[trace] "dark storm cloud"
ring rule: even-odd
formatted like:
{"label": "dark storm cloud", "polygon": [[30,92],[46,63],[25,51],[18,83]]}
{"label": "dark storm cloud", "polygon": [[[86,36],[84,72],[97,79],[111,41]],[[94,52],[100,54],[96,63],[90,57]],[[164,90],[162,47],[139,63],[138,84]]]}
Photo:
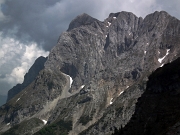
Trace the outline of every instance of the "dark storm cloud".
{"label": "dark storm cloud", "polygon": [[6,0],[4,4],[2,4],[2,11],[4,15],[9,19],[3,23],[1,23],[0,28],[5,36],[11,36],[16,38],[24,43],[31,41],[38,43],[38,45],[43,45],[44,49],[49,50],[56,42],[57,38],[61,31],[65,29],[64,19],[68,20],[61,16],[60,10],[58,11],[53,10],[59,0],[30,0],[32,1],[26,0]]}

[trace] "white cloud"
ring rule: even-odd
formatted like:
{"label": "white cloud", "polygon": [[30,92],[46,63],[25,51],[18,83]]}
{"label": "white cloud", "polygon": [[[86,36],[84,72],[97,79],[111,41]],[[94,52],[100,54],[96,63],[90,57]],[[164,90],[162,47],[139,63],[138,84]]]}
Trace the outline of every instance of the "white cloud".
{"label": "white cloud", "polygon": [[[11,79],[10,80],[12,79],[13,80],[12,84],[13,82],[22,83],[23,79],[23,78],[25,74],[33,63],[34,63],[35,59],[39,57],[40,56],[47,56],[48,54],[48,52],[46,52],[43,50],[37,47],[37,45],[33,43],[34,44],[27,45],[29,46],[25,45],[25,51],[20,60],[21,65],[14,68],[11,73],[10,76]],[[22,49],[22,46],[21,47]]]}
{"label": "white cloud", "polygon": [[[8,88],[18,83],[22,83],[24,78],[25,73],[27,72],[34,62],[36,58],[37,58],[40,56],[47,56],[48,54],[48,52],[46,52],[41,48],[38,47],[36,43],[22,44],[18,41],[12,38],[2,38],[0,34],[0,44],[1,42],[0,49],[0,83],[1,85],[4,81],[5,82],[9,84],[9,86]],[[6,90],[1,87],[0,92],[1,94],[5,94],[8,89],[6,89]]]}

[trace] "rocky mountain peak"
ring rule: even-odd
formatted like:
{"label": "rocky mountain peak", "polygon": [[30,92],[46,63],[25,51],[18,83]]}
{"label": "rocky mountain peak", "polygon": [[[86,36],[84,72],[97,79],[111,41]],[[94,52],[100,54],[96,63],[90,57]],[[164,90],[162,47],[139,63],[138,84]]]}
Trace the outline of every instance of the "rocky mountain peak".
{"label": "rocky mountain peak", "polygon": [[120,12],[114,13],[110,13],[108,18],[113,18],[111,17],[118,18],[118,17],[121,18],[133,16],[137,16],[131,12],[122,11]]}
{"label": "rocky mountain peak", "polygon": [[[85,14],[78,16],[71,22],[67,31],[62,33],[56,46],[54,46],[49,55],[44,68],[30,85],[18,94],[5,105],[0,108],[0,130],[4,128],[9,128],[25,120],[30,120],[35,117],[41,121],[47,121],[47,126],[36,134],[43,134],[47,131],[49,135],[54,133],[75,134],[110,134],[114,131],[114,127],[124,127],[131,118],[135,111],[136,104],[139,98],[146,90],[147,78],[156,69],[176,59],[180,56],[180,42],[179,38],[180,32],[180,21],[163,11],[161,12],[156,12],[147,16],[143,19],[129,12],[111,13],[108,18],[102,22]],[[13,106],[14,109],[9,109],[9,106]],[[26,100],[28,96],[30,99]],[[57,131],[61,129],[64,131]]]}
{"label": "rocky mountain peak", "polygon": [[89,25],[96,21],[98,21],[98,20],[92,17],[85,13],[82,14],[78,16],[74,19],[73,19],[69,25],[68,31],[69,31],[75,28],[85,25]]}

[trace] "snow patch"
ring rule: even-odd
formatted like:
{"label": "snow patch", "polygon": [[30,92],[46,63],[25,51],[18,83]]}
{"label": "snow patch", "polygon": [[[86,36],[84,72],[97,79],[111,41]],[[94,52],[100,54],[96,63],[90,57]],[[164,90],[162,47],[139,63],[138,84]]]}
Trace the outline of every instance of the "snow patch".
{"label": "snow patch", "polygon": [[113,17],[113,19],[116,19],[116,17]]}
{"label": "snow patch", "polygon": [[144,51],[144,53],[145,55],[147,51]]}
{"label": "snow patch", "polygon": [[126,88],[129,88],[129,86],[126,86]]}
{"label": "snow patch", "polygon": [[159,50],[158,53],[159,54],[160,54]]}
{"label": "snow patch", "polygon": [[85,85],[83,85],[79,88],[83,89]]}
{"label": "snow patch", "polygon": [[113,98],[111,98],[110,103],[110,104],[114,103],[112,102]]}
{"label": "snow patch", "polygon": [[109,21],[108,23],[109,27],[111,24]]}
{"label": "snow patch", "polygon": [[107,39],[107,34],[106,37]]}
{"label": "snow patch", "polygon": [[73,80],[70,75],[65,74],[64,72],[63,74],[68,77],[70,87],[69,85],[70,89],[71,88],[73,81]]}
{"label": "snow patch", "polygon": [[124,91],[121,91],[119,95],[120,96]]}
{"label": "snow patch", "polygon": [[110,26],[105,26],[108,27]]}
{"label": "snow patch", "polygon": [[164,63],[160,66],[160,67],[164,66]]}
{"label": "snow patch", "polygon": [[47,121],[42,119],[42,120],[45,126],[47,123]]}
{"label": "snow patch", "polygon": [[164,57],[158,59],[159,63],[161,63],[169,53],[170,49],[167,49],[166,54]]}
{"label": "snow patch", "polygon": [[70,88],[73,82],[73,79],[68,75],[70,79]]}
{"label": "snow patch", "polygon": [[7,126],[11,124],[9,123],[7,123]]}
{"label": "snow patch", "polygon": [[16,101],[16,102],[20,100],[20,99],[19,97]]}

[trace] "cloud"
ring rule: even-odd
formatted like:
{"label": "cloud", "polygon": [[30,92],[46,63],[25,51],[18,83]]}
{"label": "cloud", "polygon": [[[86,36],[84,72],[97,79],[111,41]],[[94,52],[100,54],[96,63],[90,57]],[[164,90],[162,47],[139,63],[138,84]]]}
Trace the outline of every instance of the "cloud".
{"label": "cloud", "polygon": [[178,0],[170,0],[172,1],[166,0],[161,1],[163,0],[158,0],[156,1],[160,8],[160,10],[162,10],[167,11],[170,15],[174,16],[179,19],[180,19],[180,13],[179,15],[180,11],[180,7],[179,9],[180,3],[180,1]]}
{"label": "cloud", "polygon": [[49,53],[43,50],[43,49],[38,47],[36,43],[23,44],[16,40],[12,38],[2,38],[0,34],[1,47],[0,45],[0,87],[1,85],[0,93],[3,95],[5,95],[10,88],[18,83],[22,83],[23,82],[23,78],[25,74],[33,63],[34,63],[35,59],[40,56],[47,56],[48,54]]}

